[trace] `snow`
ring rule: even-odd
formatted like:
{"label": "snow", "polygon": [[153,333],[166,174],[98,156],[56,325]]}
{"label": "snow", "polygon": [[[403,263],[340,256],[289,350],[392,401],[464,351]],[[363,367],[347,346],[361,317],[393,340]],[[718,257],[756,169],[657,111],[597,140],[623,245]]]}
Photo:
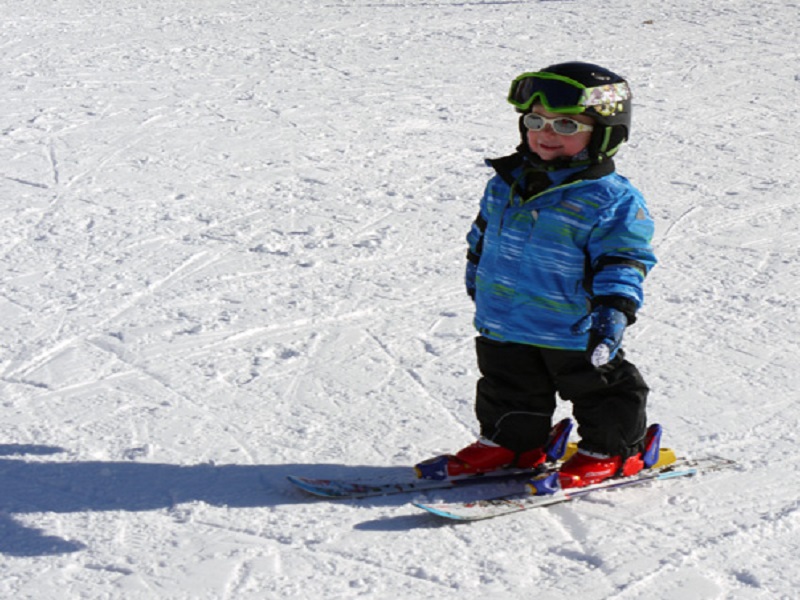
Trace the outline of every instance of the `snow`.
{"label": "snow", "polygon": [[[796,98],[800,95],[796,1],[605,0],[570,1],[194,0],[118,2],[90,0],[3,2],[0,30],[0,270],[0,415],[0,596],[5,598],[514,599],[796,599],[800,517],[797,394],[800,383],[800,210],[798,203]],[[741,462],[741,470],[602,495],[571,504],[468,525],[450,525],[411,507],[404,496],[341,502],[316,501],[288,485],[287,474],[377,477],[437,453],[456,450],[475,438],[472,307],[462,288],[465,236],[489,173],[481,161],[511,152],[517,141],[515,112],[504,101],[509,81],[518,73],[573,58],[603,63],[631,78],[636,102],[633,137],[618,159],[618,168],[644,192],[657,223],[658,266],[647,281],[647,303],[625,346],[652,386],[650,418],[665,425],[665,443],[688,455],[719,454]]]}

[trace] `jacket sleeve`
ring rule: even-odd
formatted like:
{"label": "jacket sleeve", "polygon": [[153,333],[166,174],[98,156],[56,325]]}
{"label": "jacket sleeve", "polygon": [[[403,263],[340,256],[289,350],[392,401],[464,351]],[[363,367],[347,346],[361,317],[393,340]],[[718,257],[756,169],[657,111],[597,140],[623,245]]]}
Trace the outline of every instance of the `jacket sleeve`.
{"label": "jacket sleeve", "polygon": [[635,319],[635,314],[644,302],[643,281],[657,261],[651,245],[654,229],[654,223],[648,212],[643,199],[636,193],[629,193],[606,210],[591,234],[588,249],[590,264],[590,294],[593,307],[599,304],[612,306],[626,313],[631,324]]}
{"label": "jacket sleeve", "polygon": [[468,247],[465,279],[466,289],[469,296],[475,299],[476,287],[477,271],[483,249],[483,241],[488,221],[485,215],[486,197],[488,190],[488,185],[487,190],[481,203],[481,208],[477,216],[473,222],[467,236],[467,241]]}

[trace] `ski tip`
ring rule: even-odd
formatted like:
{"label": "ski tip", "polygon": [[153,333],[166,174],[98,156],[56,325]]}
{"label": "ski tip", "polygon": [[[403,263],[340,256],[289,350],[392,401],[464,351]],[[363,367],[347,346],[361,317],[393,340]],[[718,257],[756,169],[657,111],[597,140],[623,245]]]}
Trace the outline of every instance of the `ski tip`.
{"label": "ski tip", "polygon": [[314,486],[326,483],[324,480],[312,479],[300,476],[288,475],[287,480],[291,483],[299,487],[307,487]]}
{"label": "ski tip", "polygon": [[288,477],[287,475],[287,480],[292,484],[298,487],[303,488],[305,484],[305,479],[301,477],[290,475]]}
{"label": "ski tip", "polygon": [[312,493],[313,486],[312,481],[305,478],[291,475],[287,476],[288,481],[295,486],[307,492]]}
{"label": "ski tip", "polygon": [[430,514],[452,520],[461,521],[466,521],[471,520],[464,517],[439,508],[435,505],[413,502],[412,505]]}
{"label": "ski tip", "polygon": [[317,497],[330,498],[342,498],[347,496],[345,494],[339,493],[331,487],[325,485],[331,482],[323,480],[310,479],[303,477],[289,475],[287,478],[290,483],[307,493]]}

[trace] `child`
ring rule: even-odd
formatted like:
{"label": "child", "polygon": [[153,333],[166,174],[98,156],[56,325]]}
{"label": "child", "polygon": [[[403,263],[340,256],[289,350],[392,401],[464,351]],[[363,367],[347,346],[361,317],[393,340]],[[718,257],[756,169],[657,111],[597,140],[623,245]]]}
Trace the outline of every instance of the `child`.
{"label": "child", "polygon": [[572,424],[566,419],[550,433],[557,395],[572,402],[580,438],[579,451],[561,466],[558,479],[562,488],[588,485],[616,475],[632,475],[647,466],[660,440],[660,426],[646,431],[646,403],[648,388],[636,367],[625,359],[620,346],[625,328],[634,322],[643,300],[642,281],[656,262],[650,243],[654,227],[641,194],[624,178],[616,173],[612,157],[629,135],[631,119],[631,92],[625,79],[600,66],[572,61],[521,75],[513,81],[507,100],[521,113],[519,124],[522,141],[513,155],[486,162],[497,171],[486,187],[479,213],[468,235],[467,290],[476,304],[477,356],[481,377],[477,386],[476,409],[481,438],[455,454],[438,457],[416,465],[420,477],[433,478],[482,473],[511,466],[534,467],[553,457],[552,446],[563,447]]}

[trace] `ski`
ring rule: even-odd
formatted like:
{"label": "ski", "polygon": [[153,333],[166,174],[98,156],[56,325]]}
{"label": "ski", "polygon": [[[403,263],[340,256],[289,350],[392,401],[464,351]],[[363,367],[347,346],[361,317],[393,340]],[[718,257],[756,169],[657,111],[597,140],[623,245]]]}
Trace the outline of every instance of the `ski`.
{"label": "ski", "polygon": [[545,448],[548,463],[533,468],[522,468],[514,467],[476,475],[447,476],[447,466],[451,455],[439,455],[418,464],[412,469],[401,469],[400,476],[389,477],[374,481],[361,480],[321,479],[293,476],[287,477],[292,484],[311,494],[331,499],[336,498],[357,498],[452,488],[479,483],[500,483],[516,479],[523,480],[557,468],[558,462],[565,460],[577,450],[577,444],[568,442],[568,438],[573,426],[570,418],[565,418],[555,425],[552,429]]}
{"label": "ski", "polygon": [[550,506],[578,499],[602,490],[610,490],[641,485],[655,481],[691,476],[701,473],[716,471],[736,467],[736,462],[716,455],[694,460],[679,458],[667,465],[654,467],[631,477],[610,479],[587,487],[562,490],[552,495],[533,495],[529,493],[518,493],[491,498],[462,502],[444,502],[430,503],[414,502],[413,505],[432,514],[449,519],[463,521],[474,521],[497,517],[541,507]]}
{"label": "ski", "polygon": [[[438,480],[417,478],[412,468],[407,468],[407,474],[376,480],[321,478],[314,478],[291,475],[287,477],[290,483],[312,495],[329,499],[353,499],[407,493],[423,492],[459,488],[471,485],[495,483],[499,484],[517,482],[521,484],[529,478],[556,470],[560,462],[550,462],[533,469],[510,469],[494,471],[489,473]],[[661,449],[660,453],[659,466],[675,460],[674,451],[667,449]],[[562,460],[572,455],[578,449],[575,443],[569,443]]]}
{"label": "ski", "polygon": [[385,480],[365,480],[323,479],[294,476],[287,477],[292,484],[312,495],[332,499],[360,498],[446,489],[483,483],[498,482],[517,479],[522,480],[548,471],[541,468],[533,470],[504,470],[478,475],[438,480],[418,479],[414,474],[411,468],[407,478],[393,478]]}

